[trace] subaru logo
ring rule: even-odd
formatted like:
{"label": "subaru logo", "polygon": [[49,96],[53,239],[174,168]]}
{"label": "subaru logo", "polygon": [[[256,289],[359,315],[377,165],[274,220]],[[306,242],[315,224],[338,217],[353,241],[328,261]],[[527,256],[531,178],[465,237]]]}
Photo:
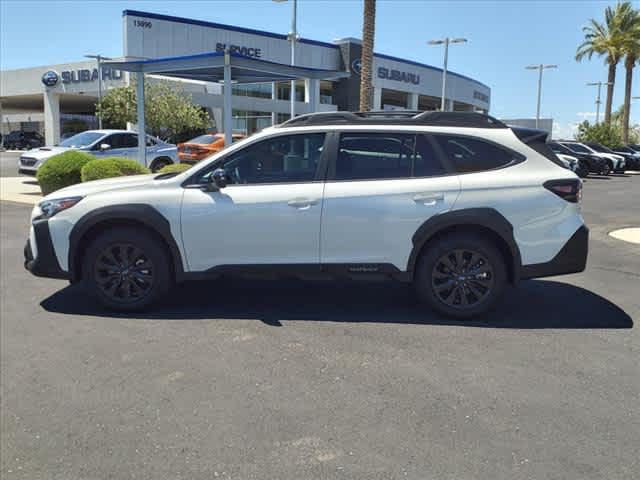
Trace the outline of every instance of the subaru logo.
{"label": "subaru logo", "polygon": [[55,86],[58,82],[59,78],[57,73],[53,71],[48,71],[42,75],[42,82],[45,86],[50,87]]}
{"label": "subaru logo", "polygon": [[358,58],[352,61],[351,67],[352,71],[358,75],[360,75],[361,71],[361,60],[362,59]]}

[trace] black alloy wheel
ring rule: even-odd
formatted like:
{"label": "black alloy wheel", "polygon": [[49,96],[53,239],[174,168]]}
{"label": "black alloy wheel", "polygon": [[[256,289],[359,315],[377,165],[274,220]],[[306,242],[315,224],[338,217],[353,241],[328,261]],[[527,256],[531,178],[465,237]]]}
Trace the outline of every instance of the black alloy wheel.
{"label": "black alloy wheel", "polygon": [[446,253],[437,260],[432,270],[432,287],[438,299],[449,307],[460,309],[468,309],[474,307],[490,295],[494,284],[494,274],[493,269],[486,257],[479,252],[469,249],[457,249]]}
{"label": "black alloy wheel", "polygon": [[153,287],[155,270],[153,263],[139,247],[129,243],[115,243],[109,245],[96,257],[94,265],[94,278],[103,295],[112,301],[125,304],[135,302],[140,300],[150,293]]}

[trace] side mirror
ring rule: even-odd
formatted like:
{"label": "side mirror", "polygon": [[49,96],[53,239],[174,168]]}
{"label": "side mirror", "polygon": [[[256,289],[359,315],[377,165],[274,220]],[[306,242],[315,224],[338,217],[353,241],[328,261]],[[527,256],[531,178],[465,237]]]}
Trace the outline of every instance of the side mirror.
{"label": "side mirror", "polygon": [[99,150],[101,151],[105,151],[111,149],[111,145],[106,143],[103,143],[99,145]]}
{"label": "side mirror", "polygon": [[225,188],[227,185],[227,176],[225,170],[221,168],[217,168],[219,169],[214,170],[211,177],[216,186],[220,189]]}

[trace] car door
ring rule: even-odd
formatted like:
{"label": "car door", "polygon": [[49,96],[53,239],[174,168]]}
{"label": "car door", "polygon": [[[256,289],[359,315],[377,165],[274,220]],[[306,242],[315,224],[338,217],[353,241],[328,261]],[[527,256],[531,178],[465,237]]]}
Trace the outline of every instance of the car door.
{"label": "car door", "polygon": [[[319,236],[322,205],[323,176],[321,165],[325,163],[324,133],[301,133],[284,135],[258,140],[224,157],[188,181],[183,196],[181,222],[184,249],[190,271],[203,271],[222,266],[275,265],[319,265]],[[214,170],[220,168],[225,169],[228,185],[218,191],[210,192],[203,188]]]}
{"label": "car door", "polygon": [[[123,146],[125,140],[123,134],[119,133],[114,133],[106,136],[95,144],[93,153],[98,156],[107,157],[121,157],[126,158],[126,150]],[[105,145],[109,145],[109,148],[105,150],[101,150],[101,145]]]}
{"label": "car door", "polygon": [[393,266],[405,272],[412,247],[412,237],[421,225],[432,216],[445,212],[452,208],[460,191],[459,178],[444,165],[431,139],[424,134],[384,132],[341,132],[330,165],[324,192],[323,214],[321,225],[321,264],[360,264]]}

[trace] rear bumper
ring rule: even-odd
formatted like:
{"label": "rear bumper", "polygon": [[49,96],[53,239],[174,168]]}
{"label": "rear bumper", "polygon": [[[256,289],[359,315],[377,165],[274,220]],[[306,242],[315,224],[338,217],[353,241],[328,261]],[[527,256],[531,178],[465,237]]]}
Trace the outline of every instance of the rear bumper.
{"label": "rear bumper", "polygon": [[525,279],[536,278],[567,274],[583,272],[585,268],[588,254],[588,241],[589,229],[583,224],[572,236],[568,241],[551,261],[543,263],[527,265],[522,265],[520,278]]}
{"label": "rear bumper", "polygon": [[47,220],[37,220],[33,222],[35,243],[37,243],[35,250],[37,254],[34,259],[33,250],[31,243],[31,239],[28,240],[24,248],[24,265],[26,269],[36,276],[61,279],[69,279],[68,273],[62,270],[58,262],[52,242]]}

